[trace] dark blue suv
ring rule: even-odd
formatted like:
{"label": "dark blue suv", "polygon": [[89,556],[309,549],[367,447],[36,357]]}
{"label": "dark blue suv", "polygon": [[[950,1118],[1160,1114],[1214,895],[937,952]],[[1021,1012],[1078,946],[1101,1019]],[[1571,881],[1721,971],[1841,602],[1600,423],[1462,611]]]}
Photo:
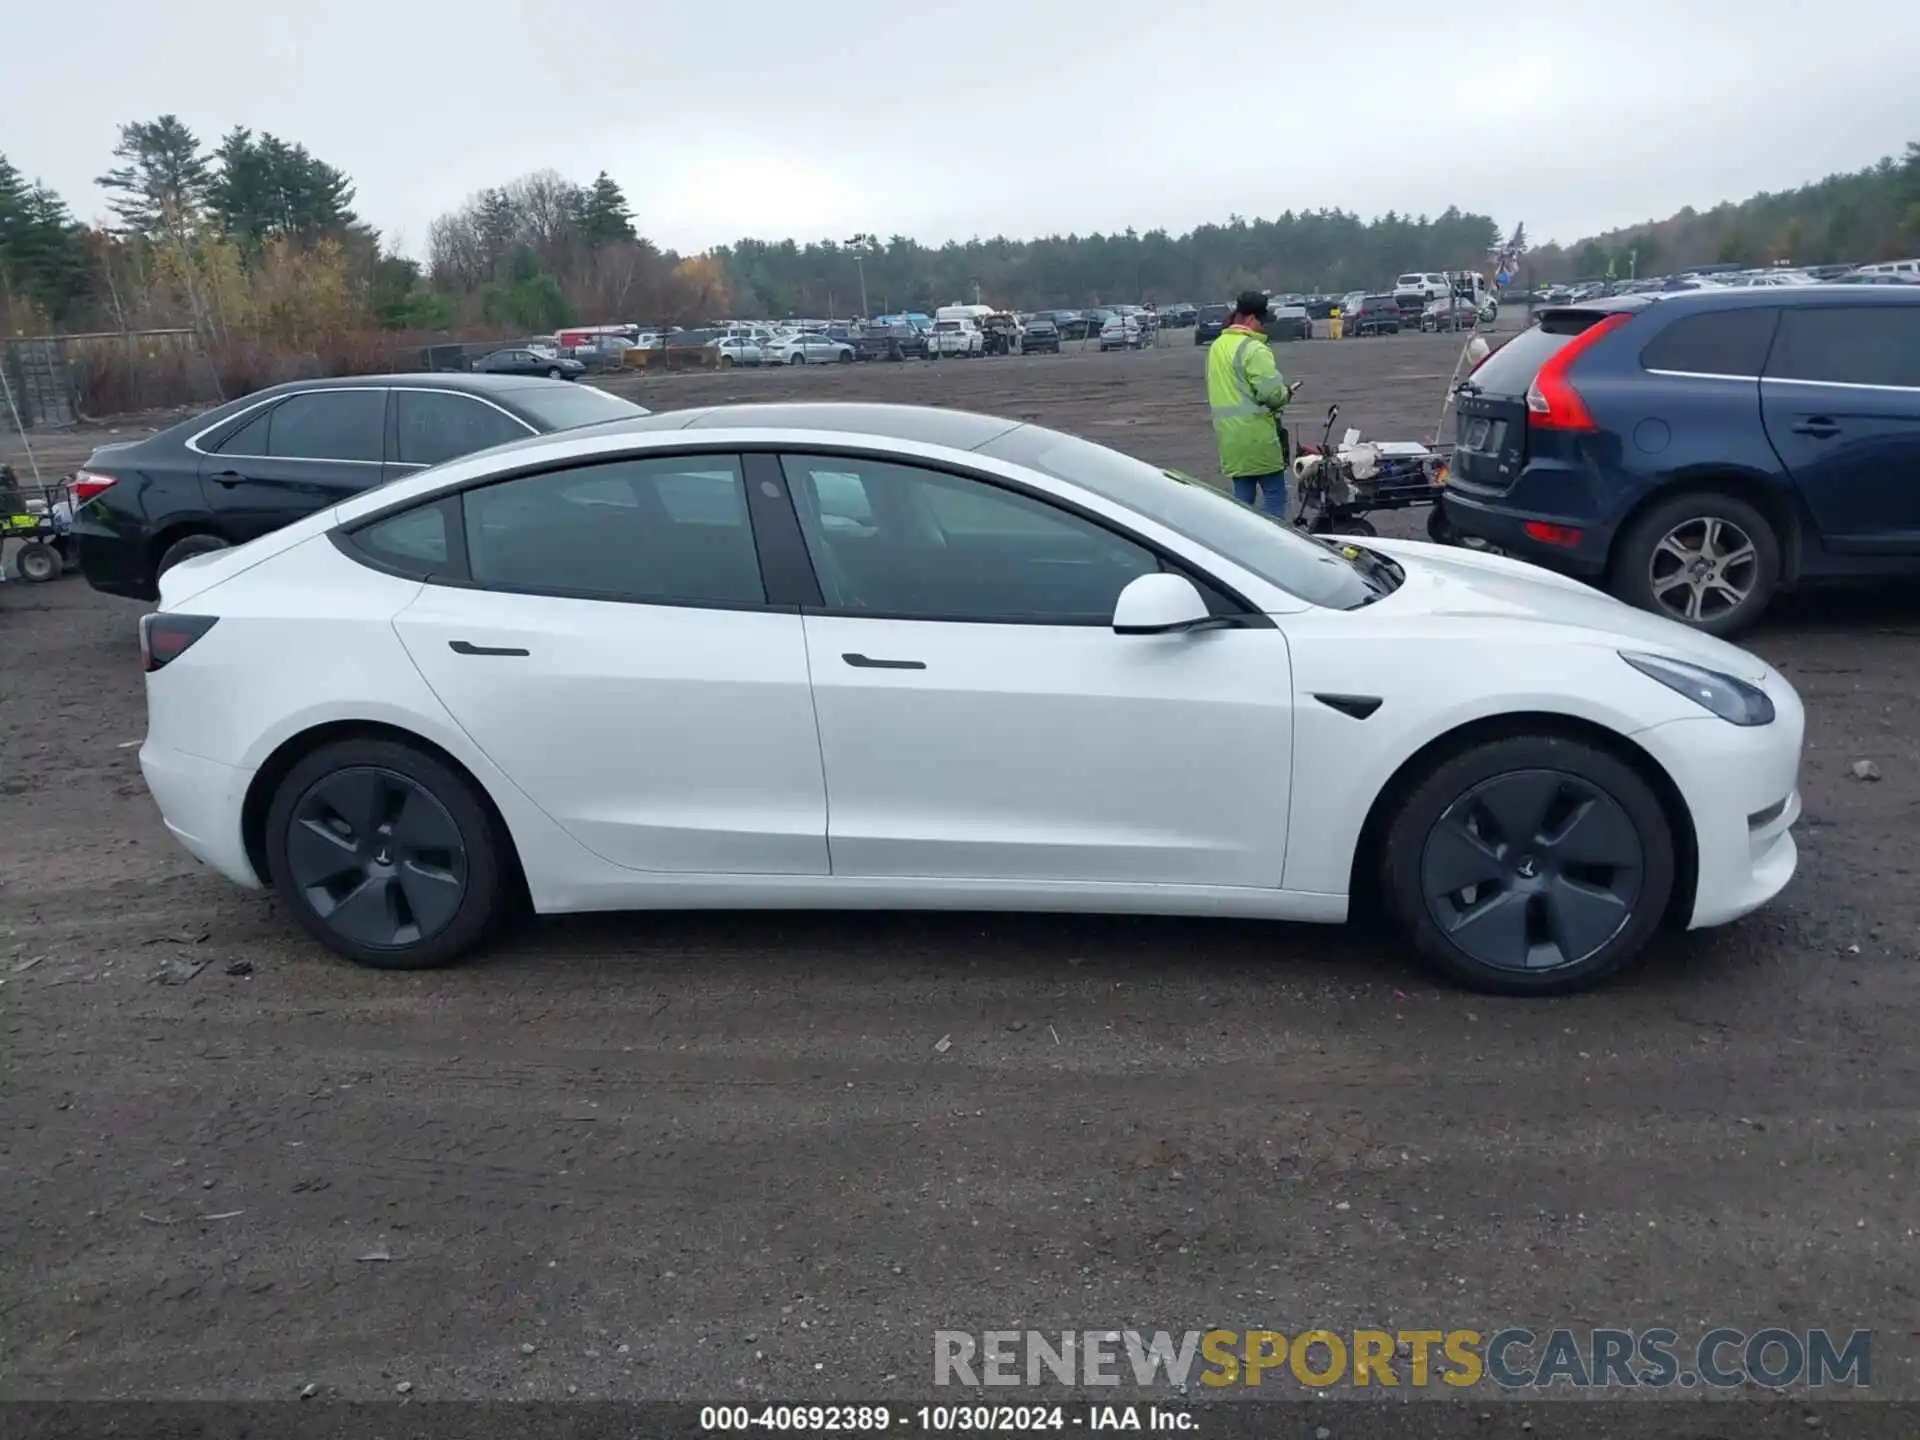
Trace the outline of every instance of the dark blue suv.
{"label": "dark blue suv", "polygon": [[1460,388],[1457,410],[1457,450],[1444,504],[1453,531],[1602,586],[1625,601],[1720,636],[1755,622],[1780,588],[1828,580],[1920,575],[1920,290],[1891,287],[1807,286],[1622,296],[1555,308],[1483,361]]}

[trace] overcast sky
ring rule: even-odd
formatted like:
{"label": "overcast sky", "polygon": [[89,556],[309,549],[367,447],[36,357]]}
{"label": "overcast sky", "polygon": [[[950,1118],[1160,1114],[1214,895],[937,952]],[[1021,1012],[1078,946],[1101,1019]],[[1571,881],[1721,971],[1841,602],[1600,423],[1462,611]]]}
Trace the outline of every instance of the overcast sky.
{"label": "overcast sky", "polygon": [[643,234],[685,252],[745,236],[841,239],[859,230],[940,239],[1192,225],[1309,207],[1433,213],[1452,203],[1559,240],[1859,167],[1920,137],[1920,29],[1913,0],[1630,0],[1485,4],[1368,0],[1311,5],[1218,0],[387,0],[66,0],[12,7],[0,56],[0,154],[60,191],[83,219],[106,215],[94,178],[108,168],[118,123],[175,111],[210,146],[236,122],[301,143],[354,178],[359,214],[410,253],[422,252],[428,222],[478,189],[547,166],[584,182],[604,167],[626,188]]}

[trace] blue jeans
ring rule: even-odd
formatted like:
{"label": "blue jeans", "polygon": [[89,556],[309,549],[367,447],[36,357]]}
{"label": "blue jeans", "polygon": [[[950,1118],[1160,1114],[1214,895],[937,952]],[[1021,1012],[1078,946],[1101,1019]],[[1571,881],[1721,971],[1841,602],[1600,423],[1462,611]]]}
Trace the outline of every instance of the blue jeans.
{"label": "blue jeans", "polygon": [[1262,476],[1232,477],[1235,498],[1250,507],[1256,504],[1256,486],[1262,494],[1264,509],[1269,515],[1284,519],[1287,513],[1287,475],[1285,470]]}

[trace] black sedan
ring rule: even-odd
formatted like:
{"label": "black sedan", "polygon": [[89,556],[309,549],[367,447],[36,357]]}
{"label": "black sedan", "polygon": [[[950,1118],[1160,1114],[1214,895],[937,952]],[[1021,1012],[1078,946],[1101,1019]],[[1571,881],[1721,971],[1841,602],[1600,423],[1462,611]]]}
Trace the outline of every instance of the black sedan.
{"label": "black sedan", "polygon": [[461,374],[401,374],[293,382],[257,392],[141,440],[98,447],[72,481],[77,561],[90,584],[99,591],[150,601],[156,598],[158,575],[185,558],[248,541],[378,484],[470,453],[519,439],[647,413],[644,409],[592,387],[547,380]]}
{"label": "black sedan", "polygon": [[1224,304],[1200,306],[1196,318],[1194,342],[1196,346],[1208,345],[1221,334],[1231,318],[1232,306]]}
{"label": "black sedan", "polygon": [[1060,352],[1061,333],[1054,320],[1036,315],[1026,322],[1021,345],[1022,353],[1052,352],[1056,354]]}
{"label": "black sedan", "polygon": [[587,371],[587,365],[570,357],[543,354],[535,349],[508,348],[495,351],[475,361],[473,367],[474,373],[516,376],[540,376],[553,380],[576,380]]}

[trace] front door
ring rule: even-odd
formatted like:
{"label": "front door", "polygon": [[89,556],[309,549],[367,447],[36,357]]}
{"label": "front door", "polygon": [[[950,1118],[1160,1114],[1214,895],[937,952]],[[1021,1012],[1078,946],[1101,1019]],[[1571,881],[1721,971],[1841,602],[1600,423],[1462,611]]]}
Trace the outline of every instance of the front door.
{"label": "front door", "polygon": [[394,622],[404,644],[436,694],[479,748],[571,836],[607,861],[639,871],[771,875],[827,874],[826,799],[801,618],[768,609],[738,463],[731,455],[638,459],[570,467],[474,489],[460,497],[471,585],[428,586]]}
{"label": "front door", "polygon": [[826,604],[804,622],[829,796],[829,847],[834,875],[1278,887],[1285,858],[1292,734],[1290,666],[1283,634],[1269,627],[1165,636],[1119,636],[1110,629],[1115,600],[1129,580],[1162,567],[1152,552],[1125,536],[1047,502],[973,478],[864,459],[788,455],[783,462]]}
{"label": "front door", "polygon": [[1866,304],[1786,308],[1762,382],[1762,405],[1768,437],[1794,479],[1829,551],[1837,553],[1899,555],[1920,553],[1920,306]]}
{"label": "front door", "polygon": [[199,467],[203,498],[228,538],[239,544],[278,529],[382,482],[388,391],[385,387],[333,388],[295,393],[259,411],[207,448]]}

